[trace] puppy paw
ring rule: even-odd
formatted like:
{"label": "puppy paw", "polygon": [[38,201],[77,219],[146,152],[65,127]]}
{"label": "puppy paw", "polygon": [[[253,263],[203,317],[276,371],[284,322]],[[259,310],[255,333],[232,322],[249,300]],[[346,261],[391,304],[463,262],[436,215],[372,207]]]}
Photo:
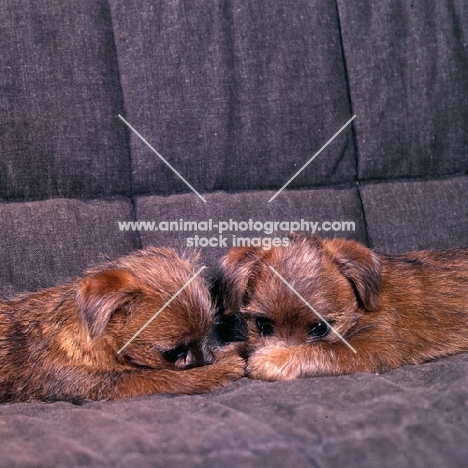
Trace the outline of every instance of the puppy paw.
{"label": "puppy paw", "polygon": [[301,362],[300,356],[296,356],[294,348],[270,347],[264,347],[250,355],[247,364],[247,375],[251,378],[261,380],[273,381],[282,380],[290,380],[304,377]]}
{"label": "puppy paw", "polygon": [[226,346],[221,347],[218,351],[215,362],[211,365],[218,369],[223,380],[227,383],[233,380],[239,379],[245,375],[246,360],[242,357],[245,351],[245,343],[233,343]]}

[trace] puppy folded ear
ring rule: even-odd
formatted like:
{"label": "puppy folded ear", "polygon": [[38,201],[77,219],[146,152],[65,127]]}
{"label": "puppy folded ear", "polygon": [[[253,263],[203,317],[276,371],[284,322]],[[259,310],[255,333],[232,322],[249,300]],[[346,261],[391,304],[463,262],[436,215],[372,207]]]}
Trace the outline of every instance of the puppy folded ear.
{"label": "puppy folded ear", "polygon": [[248,300],[248,296],[252,291],[254,286],[255,280],[256,267],[259,261],[267,252],[261,248],[241,247],[236,247],[230,249],[223,261],[221,267],[220,295],[223,299],[225,309],[228,314],[233,313],[243,304]]}
{"label": "puppy folded ear", "polygon": [[128,271],[117,269],[110,269],[85,277],[82,281],[75,298],[78,313],[86,327],[91,339],[101,336],[105,329],[113,313],[120,307],[126,304],[136,293],[140,291],[140,285],[136,277]]}
{"label": "puppy folded ear", "polygon": [[378,308],[379,291],[381,276],[381,266],[378,256],[366,247],[356,242],[337,238],[331,240],[323,239],[323,245],[331,255],[333,260],[338,266],[341,272],[351,283],[355,291],[359,306],[366,310],[374,310]]}

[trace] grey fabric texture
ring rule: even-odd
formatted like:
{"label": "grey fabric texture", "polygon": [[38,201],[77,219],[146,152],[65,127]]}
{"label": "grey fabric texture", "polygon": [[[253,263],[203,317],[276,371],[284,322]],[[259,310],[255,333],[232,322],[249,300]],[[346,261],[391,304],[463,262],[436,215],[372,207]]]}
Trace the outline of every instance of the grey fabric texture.
{"label": "grey fabric texture", "polygon": [[[212,4],[208,2],[156,2],[145,0],[141,2],[111,2],[126,114],[130,123],[200,191],[276,189],[287,181],[284,175],[294,174],[351,117],[347,93],[335,2],[302,0],[290,8],[280,2],[264,1],[241,1]],[[353,141],[349,127],[321,157],[321,163],[308,169],[291,184],[290,188],[301,188],[354,180],[355,173]],[[188,192],[188,188],[132,133],[131,140],[134,191],[138,194],[160,194]]]}
{"label": "grey fabric texture", "polygon": [[[5,298],[68,281],[105,257],[112,258],[149,245],[173,246],[185,251],[191,232],[125,229],[121,223],[140,221],[272,221],[355,222],[354,231],[316,231],[322,235],[356,239],[384,253],[429,248],[468,247],[468,25],[468,3],[463,0],[428,2],[421,0],[316,0],[289,2],[242,0],[196,1],[111,0],[55,1],[0,0],[0,296]],[[365,374],[272,383],[242,379],[220,390],[197,396],[149,396],[127,401],[88,403],[78,407],[62,402],[0,405],[0,467],[95,466],[159,466],[464,467],[468,458],[466,435],[468,428],[467,354],[462,354],[422,365],[402,368],[381,376]],[[119,117],[119,113],[206,199],[204,203]],[[356,118],[272,201],[268,201],[355,114]],[[200,247],[201,261],[213,269],[227,248]],[[270,238],[274,233],[228,230],[223,237]],[[198,236],[217,237],[218,233],[199,230]]]}
{"label": "grey fabric texture", "polygon": [[120,194],[129,196],[129,155],[124,130],[117,123],[122,104],[117,63],[110,15],[105,2],[69,2],[54,0],[31,2],[0,1],[0,70],[0,109],[2,114],[0,176],[0,198],[27,200],[55,197],[93,197]]}
{"label": "grey fabric texture", "polygon": [[288,382],[264,383],[244,378],[219,391],[197,396],[150,396],[125,401],[88,403],[81,407],[61,402],[52,404],[9,404],[0,406],[1,455],[0,466],[5,468],[30,466],[53,467],[185,467],[305,467],[334,468],[338,467],[427,468],[465,468],[468,455],[466,436],[468,429],[467,395],[468,377],[468,355],[460,355],[421,365],[401,368],[384,375],[362,374],[340,377],[307,379]]}
{"label": "grey fabric texture", "polygon": [[132,214],[132,204],[127,200],[111,201],[60,199],[20,203],[0,204],[0,224],[2,228],[0,236],[0,248],[2,263],[0,271],[0,294],[5,297],[9,297],[14,293],[32,291],[62,283],[79,275],[88,267],[100,261],[122,255],[139,246],[137,232],[119,232],[117,226],[122,217],[130,218]]}
{"label": "grey fabric texture", "polygon": [[454,177],[443,180],[393,182],[363,185],[361,190],[362,198],[368,224],[369,242],[376,249],[382,252],[393,253],[425,249],[440,249],[456,247],[467,247],[468,219],[468,177]]}
{"label": "grey fabric texture", "polygon": [[356,2],[338,0],[353,111],[359,116],[355,124],[359,161],[359,179],[376,179],[461,174],[468,170],[466,151],[468,144],[468,82],[466,75],[468,64],[467,44],[468,40],[468,3],[463,0],[448,2],[427,2],[423,0],[375,2],[371,0]]}

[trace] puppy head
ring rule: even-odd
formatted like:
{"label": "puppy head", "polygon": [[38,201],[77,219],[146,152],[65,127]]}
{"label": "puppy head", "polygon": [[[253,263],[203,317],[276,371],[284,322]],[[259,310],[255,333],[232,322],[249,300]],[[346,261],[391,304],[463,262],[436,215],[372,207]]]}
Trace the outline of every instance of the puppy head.
{"label": "puppy head", "polygon": [[211,336],[213,326],[214,312],[207,286],[201,277],[197,277],[181,290],[196,275],[195,259],[182,259],[171,249],[149,248],[92,270],[80,283],[75,296],[76,308],[89,340],[94,349],[104,349],[120,362],[139,367],[181,369],[210,363],[213,359]]}
{"label": "puppy head", "polygon": [[326,321],[342,336],[349,337],[360,328],[360,318],[378,307],[378,293],[380,281],[380,265],[377,257],[367,248],[355,242],[341,239],[328,240],[317,237],[294,236],[287,247],[278,247],[268,250],[249,248],[235,248],[230,250],[222,265],[225,294],[225,308],[229,314],[239,309],[247,323],[247,339],[250,354],[266,347],[286,348],[309,345],[310,349],[339,342],[340,338],[327,326]]}

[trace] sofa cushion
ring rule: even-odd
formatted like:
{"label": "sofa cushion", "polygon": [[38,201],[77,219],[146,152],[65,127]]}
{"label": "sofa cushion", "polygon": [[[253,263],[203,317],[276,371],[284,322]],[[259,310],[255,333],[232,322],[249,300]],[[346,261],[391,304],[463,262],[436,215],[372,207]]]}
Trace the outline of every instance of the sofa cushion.
{"label": "sofa cushion", "polygon": [[465,467],[468,456],[466,437],[468,426],[468,413],[466,409],[466,390],[468,383],[468,355],[464,354],[417,366],[409,366],[381,375],[367,374],[305,379],[276,383],[254,381],[244,378],[220,390],[197,396],[178,396],[156,395],[121,401],[88,403],[80,408],[61,401],[52,404],[36,403],[5,404],[0,406],[2,467],[30,466],[137,467],[165,467],[169,466],[198,467],[317,467],[328,468],[343,467],[384,468],[405,467],[420,468]]}
{"label": "sofa cushion", "polygon": [[402,2],[364,0],[356,1],[338,0],[340,18],[353,112],[357,115],[355,125],[359,159],[359,179],[379,179],[417,176],[465,174],[468,168],[467,152],[468,142],[468,82],[466,75],[468,31],[464,22],[468,16],[468,3],[463,0],[447,2],[428,2],[424,0],[414,0]]}
{"label": "sofa cushion", "polygon": [[1,120],[0,197],[9,200],[30,200],[57,197],[84,197],[91,198],[101,195],[130,195],[129,156],[125,135],[117,116],[123,106],[110,13],[105,2],[75,2],[72,6],[65,0],[40,1],[34,2],[0,2],[0,102]]}
{"label": "sofa cushion", "polygon": [[388,253],[403,252],[413,250],[458,247],[468,247],[468,176],[440,180],[370,184],[363,185],[361,189],[363,203],[366,214],[366,219],[370,244],[377,249]]}
{"label": "sofa cushion", "polygon": [[113,258],[126,253],[139,246],[137,232],[119,232],[117,222],[132,217],[132,204],[125,199],[112,201],[96,200],[83,201],[60,199],[42,201],[4,204],[0,205],[0,292],[0,296],[8,297],[18,292],[37,290],[64,282],[80,274],[88,267],[102,260],[104,256]]}
{"label": "sofa cushion", "polygon": [[[290,9],[280,2],[243,0],[231,3],[137,0],[111,3],[127,121],[199,191],[278,189],[330,139],[351,118],[335,2],[300,0]],[[355,156],[351,128],[349,126],[320,156],[320,162],[309,166],[289,187],[302,188],[355,180]],[[187,193],[191,190],[134,134],[130,131],[133,171],[133,186],[136,194],[164,194]]]}

